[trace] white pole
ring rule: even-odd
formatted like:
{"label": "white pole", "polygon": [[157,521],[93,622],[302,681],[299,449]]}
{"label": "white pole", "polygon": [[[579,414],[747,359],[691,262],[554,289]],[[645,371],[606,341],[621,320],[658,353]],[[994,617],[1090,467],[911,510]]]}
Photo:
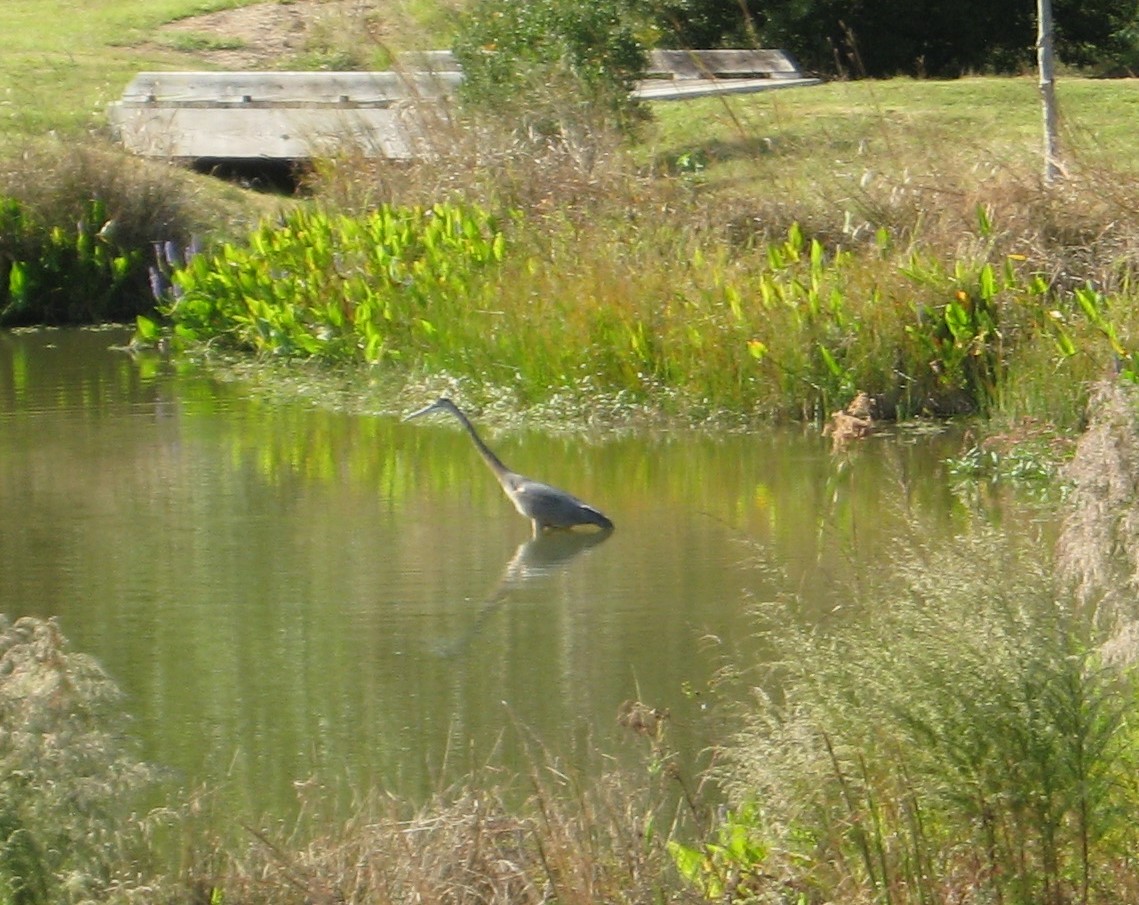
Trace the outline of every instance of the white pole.
{"label": "white pole", "polygon": [[1037,42],[1039,81],[1044,117],[1044,180],[1046,185],[1052,185],[1061,174],[1057,107],[1056,102],[1053,45],[1053,24],[1051,0],[1037,0],[1038,16],[1038,38]]}

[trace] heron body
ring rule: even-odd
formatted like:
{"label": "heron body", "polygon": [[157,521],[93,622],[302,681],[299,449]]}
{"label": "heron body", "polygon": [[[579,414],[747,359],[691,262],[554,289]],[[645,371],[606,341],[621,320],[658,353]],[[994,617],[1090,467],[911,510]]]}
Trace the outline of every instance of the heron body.
{"label": "heron body", "polygon": [[608,531],[614,527],[612,521],[601,512],[569,493],[545,483],[525,477],[507,468],[481,438],[466,415],[448,397],[442,397],[429,405],[406,416],[405,421],[435,412],[446,412],[457,418],[471,438],[478,451],[519,513],[531,521],[535,537],[545,529],[566,529],[584,525],[596,526]]}

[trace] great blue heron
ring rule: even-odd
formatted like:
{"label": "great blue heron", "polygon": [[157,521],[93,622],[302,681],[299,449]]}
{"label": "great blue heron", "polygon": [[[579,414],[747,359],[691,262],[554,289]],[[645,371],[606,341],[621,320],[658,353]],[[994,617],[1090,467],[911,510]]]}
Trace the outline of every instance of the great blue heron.
{"label": "great blue heron", "polygon": [[433,412],[446,412],[455,416],[467,431],[480,454],[492,471],[516,509],[532,523],[534,537],[547,528],[570,528],[581,525],[594,525],[606,530],[613,529],[613,522],[598,510],[566,492],[545,483],[529,479],[508,469],[483,441],[465,414],[448,397],[441,397],[434,402],[404,417],[404,422]]}

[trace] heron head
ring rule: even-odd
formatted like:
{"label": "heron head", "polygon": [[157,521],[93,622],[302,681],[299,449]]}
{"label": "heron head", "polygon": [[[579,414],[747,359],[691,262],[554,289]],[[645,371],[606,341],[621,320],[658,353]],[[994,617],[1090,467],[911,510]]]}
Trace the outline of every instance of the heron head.
{"label": "heron head", "polygon": [[454,414],[457,413],[457,408],[451,400],[447,397],[440,397],[439,399],[420,409],[406,415],[402,419],[402,421],[408,421],[434,412],[441,411],[449,412]]}

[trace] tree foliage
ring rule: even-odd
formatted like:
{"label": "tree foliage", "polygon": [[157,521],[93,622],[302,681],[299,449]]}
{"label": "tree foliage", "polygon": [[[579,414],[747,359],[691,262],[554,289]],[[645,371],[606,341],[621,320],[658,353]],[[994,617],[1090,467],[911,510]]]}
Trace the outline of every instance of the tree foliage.
{"label": "tree foliage", "polygon": [[[792,52],[806,69],[877,77],[901,74],[953,77],[970,72],[1009,72],[1033,65],[1035,34],[1035,4],[1029,0],[964,0],[950,5],[929,0],[774,0],[763,4],[754,0],[656,0],[651,12],[661,31],[661,44],[684,47],[755,46],[778,47]],[[1135,50],[1139,29],[1139,10],[1131,0],[1055,0],[1056,48],[1060,59],[1070,64],[1114,69],[1127,68],[1139,58]]]}
{"label": "tree foliage", "polygon": [[753,47],[756,39],[756,25],[764,20],[769,5],[758,0],[650,0],[652,17],[660,31],[660,46],[676,48]]}
{"label": "tree foliage", "polygon": [[610,113],[622,126],[634,119],[629,90],[646,69],[647,53],[643,33],[645,21],[639,14],[635,0],[599,0],[582,4],[574,0],[476,0],[461,23],[453,49],[464,70],[463,96],[467,102],[508,115],[522,114],[530,127],[549,128],[565,115],[549,116],[549,109],[579,102]]}
{"label": "tree foliage", "polygon": [[[961,0],[953,5],[926,0],[597,0],[584,3],[567,0],[476,0],[463,21],[455,48],[467,74],[466,97],[501,108],[533,96],[538,86],[573,83],[582,96],[624,116],[628,113],[627,88],[644,70],[647,46],[702,48],[764,46],[791,51],[805,69],[827,73],[877,77],[900,75],[955,77],[971,72],[1008,73],[1035,65],[1035,4],[1030,0]],[[1129,71],[1139,64],[1139,7],[1131,0],[1054,0],[1056,54],[1062,62],[1109,71]]]}

